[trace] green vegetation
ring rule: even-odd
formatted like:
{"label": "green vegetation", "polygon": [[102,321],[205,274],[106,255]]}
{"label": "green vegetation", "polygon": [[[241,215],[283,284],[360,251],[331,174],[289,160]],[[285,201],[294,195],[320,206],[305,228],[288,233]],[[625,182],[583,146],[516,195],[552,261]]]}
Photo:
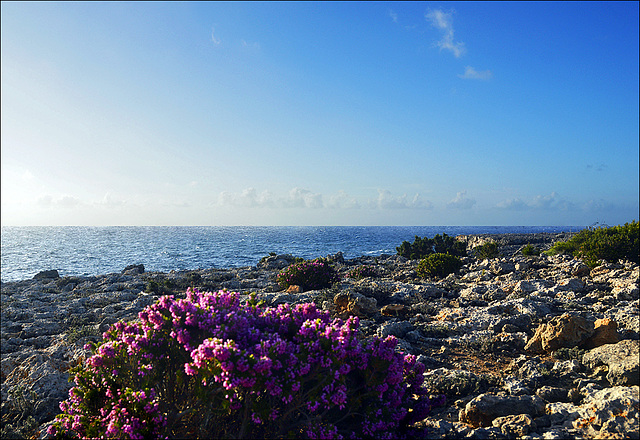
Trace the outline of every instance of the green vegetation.
{"label": "green vegetation", "polygon": [[473,249],[476,256],[480,260],[497,258],[501,255],[498,250],[498,242],[492,241],[479,246],[478,246]]}
{"label": "green vegetation", "polygon": [[339,281],[339,277],[334,268],[324,259],[316,259],[293,264],[283,269],[277,276],[277,281],[283,288],[287,288],[292,285],[297,285],[302,286],[304,290],[315,290],[329,287],[335,282]]}
{"label": "green vegetation", "polygon": [[37,438],[37,430],[39,425],[32,415],[38,403],[38,397],[36,392],[24,385],[19,384],[11,387],[7,390],[8,399],[2,399],[2,426],[0,430],[0,438],[4,439],[13,438]]}
{"label": "green vegetation", "polygon": [[455,256],[443,253],[434,253],[421,260],[416,270],[419,276],[424,278],[429,277],[445,277],[450,274],[456,272],[462,265],[462,261]]}
{"label": "green vegetation", "polygon": [[351,270],[347,273],[347,277],[359,280],[363,279],[367,277],[377,277],[378,273],[374,267],[365,265],[359,265]]}
{"label": "green vegetation", "polygon": [[525,245],[521,250],[522,255],[527,256],[535,256],[540,255],[541,252],[539,248],[535,247],[530,244]]}
{"label": "green vegetation", "polygon": [[588,351],[577,347],[572,348],[561,348],[557,350],[553,353],[553,358],[560,360],[582,360],[583,355]]}
{"label": "green vegetation", "polygon": [[410,259],[420,259],[432,254],[439,253],[462,257],[467,255],[466,244],[451,237],[444,233],[441,235],[439,234],[431,239],[424,237],[415,236],[413,244],[405,240],[400,246],[396,248],[397,254]]}
{"label": "green vegetation", "polygon": [[474,394],[479,394],[486,391],[492,387],[500,386],[500,377],[484,374],[477,375],[466,371],[457,371],[449,375],[433,375],[425,377],[425,386],[429,388],[433,393],[444,394],[449,400]]}
{"label": "green vegetation", "polygon": [[639,262],[639,222],[634,220],[630,223],[626,223],[622,226],[596,226],[584,229],[567,241],[557,243],[544,254],[551,255],[564,253],[580,258],[590,267],[596,267],[601,259],[610,262],[616,262],[621,259],[628,260],[637,263]]}

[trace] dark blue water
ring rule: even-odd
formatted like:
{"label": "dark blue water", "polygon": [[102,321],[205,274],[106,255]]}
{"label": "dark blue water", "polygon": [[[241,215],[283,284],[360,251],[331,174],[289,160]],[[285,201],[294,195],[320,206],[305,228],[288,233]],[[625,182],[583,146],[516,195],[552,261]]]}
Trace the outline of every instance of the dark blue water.
{"label": "dark blue water", "polygon": [[126,265],[143,263],[147,271],[163,271],[205,268],[228,268],[254,265],[270,252],[289,253],[302,258],[315,258],[342,251],[346,259],[367,255],[396,254],[396,249],[404,240],[413,241],[414,236],[429,237],[442,233],[453,236],[462,234],[555,232],[576,231],[582,227],[523,227],[519,226],[481,227],[313,227],[3,227],[1,231],[1,280],[6,282],[30,278],[42,270],[57,269],[61,276],[84,276],[120,272]]}

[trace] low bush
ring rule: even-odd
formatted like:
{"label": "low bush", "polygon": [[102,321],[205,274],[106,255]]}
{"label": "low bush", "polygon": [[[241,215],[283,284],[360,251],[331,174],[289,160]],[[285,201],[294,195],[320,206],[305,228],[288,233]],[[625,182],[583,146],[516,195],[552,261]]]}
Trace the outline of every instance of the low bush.
{"label": "low bush", "polygon": [[577,347],[571,348],[561,348],[553,352],[553,358],[560,360],[577,360],[581,361],[583,356],[588,350],[581,349]]}
{"label": "low bush", "polygon": [[139,322],[117,322],[106,332],[102,344],[88,346],[93,355],[72,370],[75,383],[48,433],[58,438],[81,437],[150,438],[389,438],[424,436],[413,424],[423,419],[433,406],[443,403],[444,396],[431,400],[423,384],[425,367],[412,356],[395,352],[395,337],[362,339],[358,337],[359,318],[334,319],[311,304],[264,307],[252,297],[241,304],[238,294],[225,291],[204,293],[189,289],[184,300],[165,295],[139,314]]}
{"label": "low bush", "polygon": [[419,276],[424,278],[429,277],[444,277],[459,270],[462,265],[462,261],[458,258],[452,255],[441,253],[434,253],[421,260],[416,270]]}
{"label": "low bush", "polygon": [[413,244],[405,240],[400,246],[396,248],[397,254],[410,259],[420,259],[435,253],[443,253],[461,257],[467,254],[466,244],[444,233],[442,235],[438,234],[432,238],[415,236]]}
{"label": "low bush", "polygon": [[593,268],[598,265],[600,260],[605,260],[609,262],[616,262],[621,259],[638,263],[640,258],[639,243],[639,223],[635,220],[622,226],[615,226],[611,227],[603,226],[590,227],[582,230],[565,242],[558,242],[544,254],[551,255],[565,253],[582,259],[589,266]]}
{"label": "low bush", "polygon": [[535,256],[540,255],[541,252],[540,249],[530,244],[526,244],[521,250],[522,255],[527,256]]}
{"label": "low bush", "polygon": [[472,250],[474,250],[475,257],[481,260],[488,259],[499,258],[500,254],[498,250],[498,242],[492,241],[476,247]]}
{"label": "low bush", "polygon": [[352,278],[358,280],[363,279],[367,277],[377,277],[378,273],[375,268],[370,266],[364,265],[360,265],[350,270],[347,274],[347,277]]}
{"label": "low bush", "polygon": [[315,290],[329,287],[335,282],[339,280],[338,275],[332,265],[323,259],[317,259],[315,260],[303,261],[290,265],[282,270],[277,277],[277,281],[283,288],[287,288],[292,285],[297,285],[302,286],[304,290]]}

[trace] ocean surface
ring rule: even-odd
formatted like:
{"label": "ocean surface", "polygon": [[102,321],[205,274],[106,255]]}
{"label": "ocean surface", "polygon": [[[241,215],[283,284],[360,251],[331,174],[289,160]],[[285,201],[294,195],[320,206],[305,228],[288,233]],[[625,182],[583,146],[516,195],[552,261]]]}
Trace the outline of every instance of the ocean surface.
{"label": "ocean surface", "polygon": [[9,227],[3,226],[1,230],[1,281],[6,282],[27,279],[44,270],[57,269],[61,276],[88,276],[119,272],[129,264],[144,264],[146,271],[160,271],[239,267],[256,265],[259,260],[271,252],[292,254],[306,259],[326,256],[341,251],[346,259],[367,255],[395,254],[397,246],[406,240],[412,242],[415,236],[432,237],[443,232],[451,236],[488,233],[524,233],[577,231],[583,227],[524,226],[474,227],[470,226],[362,227],[115,227]]}

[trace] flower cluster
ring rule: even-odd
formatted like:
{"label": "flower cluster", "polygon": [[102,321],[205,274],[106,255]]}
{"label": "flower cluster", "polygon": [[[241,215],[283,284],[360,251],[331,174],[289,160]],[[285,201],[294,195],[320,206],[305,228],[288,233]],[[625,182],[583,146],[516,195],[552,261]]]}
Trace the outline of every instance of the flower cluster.
{"label": "flower cluster", "polygon": [[253,297],[241,304],[238,294],[222,291],[216,293],[188,290],[186,300],[165,296],[139,314],[139,321],[131,323],[117,322],[104,334],[103,343],[89,347],[93,353],[86,363],[75,368],[75,385],[48,433],[57,437],[113,438],[268,438],[283,437],[332,438],[392,438],[414,435],[412,424],[423,419],[432,407],[443,402],[429,398],[423,384],[424,366],[413,356],[395,352],[396,341],[393,337],[358,340],[358,318],[333,319],[310,303],[293,306],[263,307]]}
{"label": "flower cluster", "polygon": [[282,287],[286,288],[292,285],[297,285],[301,286],[306,290],[314,290],[332,286],[330,285],[340,279],[335,270],[326,260],[319,259],[300,262],[293,264],[283,269],[277,276],[277,281]]}
{"label": "flower cluster", "polygon": [[368,277],[377,277],[378,273],[374,267],[366,265],[359,265],[348,272],[347,276],[354,279],[359,280]]}

